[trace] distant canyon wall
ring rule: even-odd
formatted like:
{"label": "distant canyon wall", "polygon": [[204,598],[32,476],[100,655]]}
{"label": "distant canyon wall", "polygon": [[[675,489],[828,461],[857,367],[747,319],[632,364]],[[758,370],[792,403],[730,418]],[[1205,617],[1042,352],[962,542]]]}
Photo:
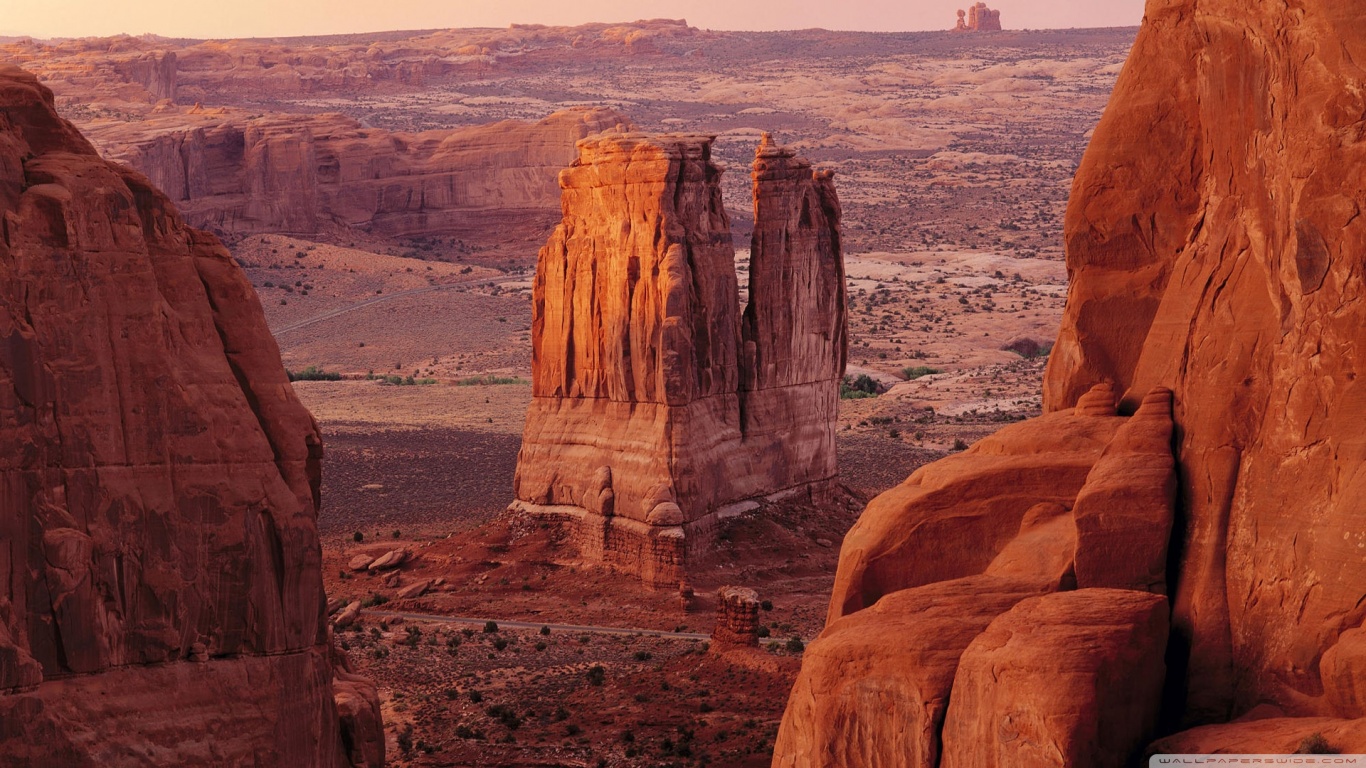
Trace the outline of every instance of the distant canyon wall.
{"label": "distant canyon wall", "polygon": [[584,141],[575,165],[561,174],[565,218],[539,255],[533,307],[533,395],[515,480],[515,495],[525,508],[576,518],[585,555],[641,574],[649,584],[673,586],[685,577],[688,555],[706,544],[723,506],[776,493],[810,493],[837,478],[834,431],[847,344],[838,203],[831,176],[765,139],[754,162],[755,223],[748,303],[741,312],[729,221],[721,203],[720,170],[711,160],[711,136],[629,134]]}
{"label": "distant canyon wall", "polygon": [[98,123],[89,129],[90,136],[112,159],[138,169],[169,196],[192,225],[233,234],[271,232],[310,235],[331,224],[389,236],[447,234],[522,222],[528,217],[547,220],[559,209],[555,174],[575,157],[575,142],[593,134],[630,129],[629,119],[609,108],[575,108],[558,112],[534,124],[511,121],[469,128],[407,134],[367,128],[341,115],[248,117],[235,111],[196,110],[151,116],[137,123]]}

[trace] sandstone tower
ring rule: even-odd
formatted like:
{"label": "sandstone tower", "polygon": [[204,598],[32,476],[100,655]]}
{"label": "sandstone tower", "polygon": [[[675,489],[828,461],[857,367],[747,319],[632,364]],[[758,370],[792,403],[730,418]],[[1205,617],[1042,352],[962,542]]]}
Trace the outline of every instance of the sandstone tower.
{"label": "sandstone tower", "polygon": [[583,556],[638,574],[649,584],[672,587],[685,576],[688,556],[708,544],[720,518],[763,496],[824,493],[837,478],[834,441],[839,389],[846,355],[844,278],[839,229],[840,211],[830,172],[813,171],[807,162],[765,138],[754,163],[755,222],[748,304],[741,312],[730,225],[721,200],[721,169],[712,163],[710,136],[623,134],[583,140],[577,162],[561,174],[564,219],[539,255],[533,307],[533,395],[515,480],[516,507],[572,520]]}

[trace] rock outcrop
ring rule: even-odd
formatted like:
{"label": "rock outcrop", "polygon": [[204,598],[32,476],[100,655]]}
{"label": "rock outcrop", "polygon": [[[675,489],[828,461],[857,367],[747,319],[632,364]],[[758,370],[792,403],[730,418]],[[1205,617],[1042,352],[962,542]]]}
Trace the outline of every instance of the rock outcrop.
{"label": "rock outcrop", "polygon": [[[845,541],[827,629],[810,648],[780,732],[775,765],[937,765],[931,752],[893,732],[893,724],[921,730],[934,717],[890,708],[877,698],[886,685],[874,667],[914,663],[902,676],[912,680],[945,667],[920,661],[930,640],[887,633],[883,642],[853,641],[845,628],[857,620],[871,638],[924,610],[915,596],[975,573],[1037,581],[1054,595],[1020,605],[975,639],[954,674],[941,765],[1033,765],[1031,743],[1058,746],[1047,765],[1120,765],[1141,755],[1124,752],[1154,734],[1150,724],[1203,725],[1150,744],[1148,752],[1282,752],[1327,747],[1356,752],[1366,731],[1361,691],[1366,690],[1366,534],[1362,524],[1366,482],[1366,389],[1357,381],[1366,339],[1366,307],[1360,303],[1366,227],[1358,213],[1364,196],[1366,18],[1341,4],[1312,0],[1292,8],[1217,0],[1151,0],[1137,43],[1075,180],[1066,229],[1070,289],[1066,316],[1045,377],[1045,416],[1004,430],[961,455],[926,467],[873,502]],[[1154,711],[1160,621],[1100,617],[1086,594],[1113,587],[1127,590],[1101,604],[1158,605],[1171,596],[1162,711]],[[941,633],[977,631],[982,617],[972,613]],[[980,605],[996,605],[1000,589],[981,584]],[[1116,392],[1119,410],[1097,408],[1098,393]],[[1098,633],[1078,646],[1047,638]],[[862,690],[835,710],[831,695]],[[1121,721],[1145,726],[1131,731],[1104,725]],[[1116,685],[1142,695],[1115,698]],[[856,759],[841,745],[860,744]]]}
{"label": "rock outcrop", "polygon": [[0,440],[0,642],[0,754],[13,766],[178,765],[381,765],[384,745],[373,686],[345,677],[347,703],[341,709],[327,633],[316,521],[322,449],[316,425],[292,392],[254,292],[225,249],[213,237],[186,227],[170,202],[141,175],[101,159],[90,144],[54,112],[52,94],[21,69],[0,67]]}
{"label": "rock outcrop", "polygon": [[711,636],[714,645],[725,646],[740,646],[757,647],[759,643],[758,629],[759,625],[758,616],[761,604],[757,592],[751,589],[738,587],[723,587],[718,590],[716,623]]}
{"label": "rock outcrop", "polygon": [[711,162],[711,136],[629,134],[582,141],[579,160],[562,174],[564,220],[540,253],[533,299],[533,395],[515,480],[516,507],[574,519],[583,556],[637,573],[651,585],[672,587],[684,579],[689,552],[708,544],[720,517],[733,505],[769,495],[825,493],[836,478],[834,428],[846,349],[843,268],[839,237],[839,207],[831,177],[765,139],[754,166],[756,220],[748,305],[741,314],[730,226],[721,201],[720,169]]}
{"label": "rock outcrop", "polygon": [[143,173],[170,197],[191,225],[232,233],[283,232],[302,235],[314,234],[327,225],[340,225],[388,236],[454,234],[532,219],[550,228],[560,199],[555,175],[576,156],[575,142],[591,134],[629,129],[628,119],[608,108],[572,108],[555,113],[536,123],[512,121],[460,129],[405,133],[367,128],[343,115],[248,115],[238,110],[163,109],[137,122],[101,122],[86,132],[110,157]]}
{"label": "rock outcrop", "polygon": [[989,9],[984,2],[977,2],[966,10],[958,10],[955,31],[1001,31],[1000,11]]}

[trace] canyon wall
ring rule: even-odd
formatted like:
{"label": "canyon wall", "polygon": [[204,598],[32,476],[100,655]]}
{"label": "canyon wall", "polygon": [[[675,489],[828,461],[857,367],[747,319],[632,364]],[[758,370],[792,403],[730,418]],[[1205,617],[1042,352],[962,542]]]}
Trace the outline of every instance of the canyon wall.
{"label": "canyon wall", "polygon": [[689,551],[705,546],[725,508],[764,496],[818,492],[836,479],[834,428],[846,348],[843,267],[839,237],[839,207],[831,177],[765,139],[754,165],[756,223],[747,307],[741,312],[729,222],[721,202],[720,169],[711,162],[711,136],[629,134],[582,141],[579,159],[562,176],[564,220],[539,255],[533,302],[533,395],[514,485],[518,506],[575,519],[583,556],[639,573],[648,584],[673,586],[684,578]]}
{"label": "canyon wall", "polygon": [[137,122],[98,122],[86,133],[110,158],[142,172],[171,198],[191,225],[230,233],[283,232],[308,236],[331,224],[392,236],[452,234],[532,220],[549,227],[560,196],[555,174],[575,157],[575,142],[594,133],[629,129],[627,119],[609,108],[574,108],[555,113],[534,124],[512,121],[460,129],[405,133],[365,128],[353,119],[338,115],[252,117],[237,110],[163,109]]}
{"label": "canyon wall", "polygon": [[292,393],[253,289],[217,239],[186,227],[170,202],[141,175],[101,159],[90,144],[54,111],[52,94],[25,71],[0,67],[0,396],[0,542],[0,752],[12,766],[231,765],[380,766],[384,750],[375,689],[333,662],[326,625],[316,522],[322,449],[316,424]]}
{"label": "canyon wall", "polygon": [[[871,503],[844,543],[826,630],[809,648],[780,732],[774,766],[1123,766],[1149,753],[1291,752],[1318,738],[1347,753],[1366,742],[1366,431],[1366,390],[1357,381],[1366,334],[1363,281],[1366,126],[1366,18],[1344,4],[1310,0],[1292,7],[1214,0],[1150,0],[1143,28],[1075,180],[1065,228],[1070,289],[1064,322],[1046,374],[1044,417],[1009,427],[958,455],[925,467]],[[1153,737],[1193,725],[1152,745]]]}

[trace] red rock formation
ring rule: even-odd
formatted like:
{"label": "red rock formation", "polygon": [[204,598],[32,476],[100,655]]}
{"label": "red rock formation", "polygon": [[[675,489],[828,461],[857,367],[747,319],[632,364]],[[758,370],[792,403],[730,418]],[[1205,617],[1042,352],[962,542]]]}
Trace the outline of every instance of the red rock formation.
{"label": "red rock formation", "polygon": [[[964,455],[932,465],[873,502],[845,542],[828,626],[799,677],[779,739],[775,765],[842,765],[824,745],[866,742],[854,763],[931,766],[933,757],[892,730],[910,717],[875,698],[884,685],[866,658],[888,667],[915,662],[901,674],[910,680],[940,668],[918,660],[927,640],[904,641],[888,628],[913,619],[915,595],[970,572],[1044,577],[1049,589],[1070,586],[1057,576],[1061,552],[1073,540],[1071,576],[1077,585],[1167,591],[1173,595],[1165,721],[1215,722],[1151,744],[1149,752],[1286,752],[1318,733],[1337,749],[1360,751],[1366,729],[1362,690],[1366,690],[1366,534],[1361,523],[1366,486],[1366,389],[1357,383],[1360,352],[1366,345],[1366,307],[1360,301],[1366,228],[1359,215],[1366,151],[1362,117],[1366,19],[1340,4],[1311,0],[1292,9],[1215,0],[1153,0],[1131,58],[1076,177],[1066,227],[1070,287],[1067,314],[1045,378],[1045,417],[1008,428]],[[944,765],[1032,764],[1017,748],[1008,759],[981,741],[1012,703],[991,699],[1035,688],[1010,726],[1054,713],[1045,741],[1080,745],[1114,718],[1149,721],[1152,711],[1128,712],[1124,701],[1095,699],[1090,712],[1055,712],[1069,690],[1110,691],[1070,676],[1099,674],[1115,647],[1107,641],[1082,654],[1033,650],[1031,634],[1068,633],[1095,623],[1071,596],[1058,595],[1059,611],[1000,621],[1012,636],[982,635],[982,662],[968,658],[953,685],[953,701],[964,706],[944,738],[963,739],[964,753]],[[1098,458],[1083,415],[1095,406],[1097,385],[1119,390],[1123,420]],[[1053,756],[1048,765],[1119,765],[1129,756],[1113,743],[1086,757]],[[1119,681],[1152,701],[1152,638],[1145,659]],[[876,642],[842,649],[835,639],[852,619]],[[1075,468],[1090,461],[1085,481],[1069,503]],[[829,699],[844,689],[869,692],[840,706]],[[989,686],[973,671],[999,657]],[[1073,529],[1059,523],[1055,503],[1069,508]],[[1058,478],[1045,487],[1018,466]],[[969,632],[981,617],[963,616]],[[998,594],[982,585],[983,603]],[[1124,731],[1126,745],[1144,734]]]}
{"label": "red rock formation", "polygon": [[969,7],[967,11],[959,10],[955,31],[1001,31],[1000,11],[989,9],[984,2],[979,2]]}
{"label": "red rock formation", "polygon": [[941,768],[1042,768],[1062,765],[1092,768],[1123,768],[1140,752],[1156,724],[1165,671],[1163,659],[1167,641],[1169,607],[1165,598],[1148,593],[1107,589],[1084,589],[1027,599],[994,620],[969,646],[960,659],[943,729]]}
{"label": "red rock formation", "polygon": [[168,201],[142,176],[106,161],[53,109],[52,94],[22,69],[0,68],[0,340],[0,442],[11,448],[0,455],[0,724],[0,750],[9,765],[209,764],[380,765],[383,749],[373,686],[345,677],[348,702],[339,721],[324,612],[316,521],[321,448],[316,425],[292,393],[254,292],[228,254],[214,238],[186,227]]}
{"label": "red rock formation", "polygon": [[[1063,327],[1045,381],[1046,408],[1063,409],[1096,380],[1115,381],[1128,405],[1159,383],[1174,390],[1183,527],[1175,599],[1174,630],[1189,647],[1190,721],[1224,720],[1267,701],[1295,714],[1343,714],[1324,694],[1321,657],[1366,618],[1366,542],[1361,521],[1366,459],[1366,389],[1357,381],[1366,317],[1359,295],[1366,226],[1359,216],[1366,148],[1360,136],[1362,58],[1355,53],[1366,47],[1366,18],[1339,3],[1313,0],[1295,9],[1190,0],[1152,3],[1124,74],[1076,177],[1066,227],[1071,290]],[[1366,679],[1366,666],[1355,666],[1355,679]]]}
{"label": "red rock formation", "polygon": [[639,573],[649,584],[673,586],[684,578],[689,549],[706,545],[725,506],[775,493],[806,493],[828,487],[835,477],[834,426],[845,349],[842,257],[839,251],[838,208],[829,174],[812,171],[808,163],[765,142],[755,163],[756,217],[749,304],[741,318],[729,223],[721,202],[720,169],[710,162],[711,137],[624,135],[580,142],[580,160],[562,174],[564,221],[540,253],[533,304],[533,394],[514,487],[519,503],[536,512],[576,518],[583,555]]}
{"label": "red rock formation", "polygon": [[103,122],[89,128],[90,137],[110,158],[138,169],[168,194],[191,224],[232,233],[273,232],[311,234],[330,223],[396,236],[462,232],[478,227],[497,227],[499,221],[551,220],[559,202],[555,174],[575,157],[575,142],[591,134],[628,129],[628,120],[609,108],[575,108],[558,112],[534,124],[513,121],[461,129],[407,134],[367,128],[341,115],[251,117],[236,110],[163,110],[137,122]]}
{"label": "red rock formation", "polygon": [[755,647],[759,646],[758,627],[758,613],[760,609],[760,602],[757,592],[751,589],[738,587],[723,587],[718,590],[717,599],[717,618],[711,637],[713,644],[721,646],[744,646]]}

